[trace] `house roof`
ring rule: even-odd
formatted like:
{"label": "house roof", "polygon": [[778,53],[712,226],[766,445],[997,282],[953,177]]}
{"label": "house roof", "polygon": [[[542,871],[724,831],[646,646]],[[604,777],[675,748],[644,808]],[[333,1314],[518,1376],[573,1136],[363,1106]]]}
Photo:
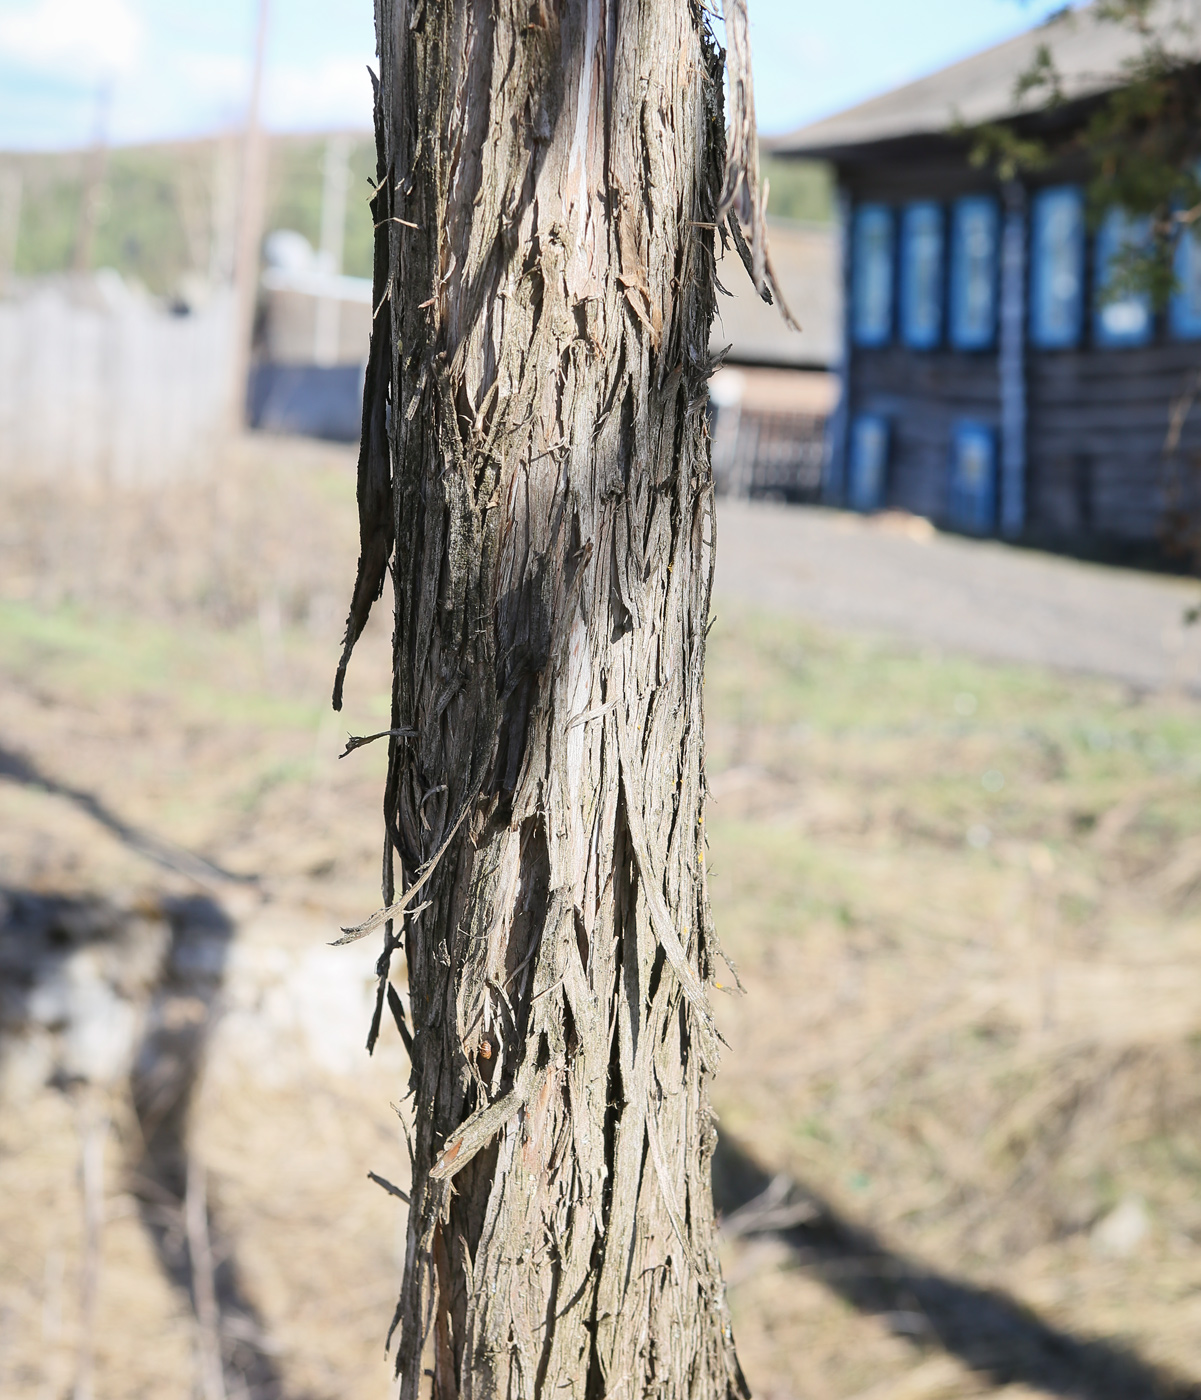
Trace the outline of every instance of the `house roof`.
{"label": "house roof", "polygon": [[[1032,65],[1042,45],[1048,46],[1061,77],[1063,97],[1072,102],[1115,88],[1122,67],[1140,53],[1140,40],[1127,27],[1098,18],[1095,5],[1063,12],[1027,32],[922,78],[783,136],[763,139],[765,148],[779,155],[837,158],[855,148],[910,137],[943,134],[957,124],[971,126],[1034,112],[1046,103],[1043,95],[1034,91],[1022,101],[1015,98],[1015,80]],[[1172,25],[1196,20],[1201,9],[1201,0],[1161,0],[1156,12],[1165,31]],[[1181,42],[1177,33],[1171,47],[1177,51]]]}

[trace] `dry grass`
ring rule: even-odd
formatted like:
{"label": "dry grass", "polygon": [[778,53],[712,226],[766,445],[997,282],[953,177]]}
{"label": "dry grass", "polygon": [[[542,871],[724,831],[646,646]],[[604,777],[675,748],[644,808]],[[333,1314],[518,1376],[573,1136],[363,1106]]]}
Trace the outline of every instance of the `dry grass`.
{"label": "dry grass", "polygon": [[[406,1170],[399,1123],[389,1104],[403,1095],[407,1071],[398,1043],[383,1045],[370,1066],[362,1052],[375,951],[365,945],[338,955],[324,947],[338,926],[377,906],[382,764],[377,745],[338,762],[346,731],[371,732],[388,711],[387,619],[371,627],[356,658],[345,716],[327,711],[344,595],[352,582],[356,531],[350,454],[305,445],[267,443],[243,448],[209,483],[178,486],[154,496],[8,493],[0,558],[0,887],[113,901],[121,911],[196,894],[194,883],[144,857],[118,824],[189,850],[256,883],[219,882],[209,891],[239,926],[189,1118],[188,1145],[207,1163],[214,1227],[252,1312],[282,1396],[382,1398],[389,1390],[383,1343],[398,1279],[402,1211],[365,1176],[369,1168],[401,1181]],[[78,1090],[42,1089],[27,1027],[18,1025],[6,1048],[0,1116],[0,1395],[55,1400],[72,1386],[79,1341],[83,1241]],[[107,1218],[95,1339],[97,1400],[197,1395],[196,1326],[188,1294],[168,1278],[130,1179],[143,1145],[128,1082],[96,1091],[113,1123],[106,1145]]]}
{"label": "dry grass", "polygon": [[[786,1170],[845,1219],[948,1279],[1002,1290],[1072,1337],[1110,1337],[1143,1358],[1201,1383],[1201,960],[1198,844],[1201,713],[1191,701],[1130,695],[1110,685],[818,636],[783,620],[730,616],[715,629],[710,683],[711,849],[717,922],[749,994],[720,1006],[731,1049],[717,1087],[723,1126],[772,1171]],[[939,1321],[916,1321],[913,1342],[866,1343],[863,1319],[831,1306],[791,1259],[770,1257],[732,1290],[744,1330],[776,1360],[790,1393],[843,1395],[887,1381],[899,1347],[916,1358],[930,1343]],[[847,1380],[816,1389],[803,1334]],[[930,1394],[971,1394],[979,1381],[933,1369]],[[786,1358],[772,1347],[770,1315],[794,1317]],[[796,1315],[807,1296],[813,1320]]]}
{"label": "dry grass", "polygon": [[[711,880],[719,929],[748,992],[718,1005],[729,1047],[716,1092],[727,1141],[769,1173],[785,1172],[818,1202],[819,1224],[731,1241],[726,1262],[746,1370],[759,1395],[804,1400],[911,1400],[979,1395],[1120,1395],[1091,1372],[1054,1372],[1035,1356],[1037,1321],[1074,1339],[1107,1338],[1138,1396],[1156,1394],[1154,1367],[1201,1387],[1201,803],[1201,710],[1186,700],[837,637],[718,606],[709,683]],[[193,888],[140,853],[122,822],[261,880],[213,892],[239,926],[187,1131],[209,1170],[214,1218],[286,1396],[381,1398],[402,1210],[364,1178],[368,1167],[398,1178],[404,1154],[389,1100],[403,1092],[404,1058],[393,1043],[369,1070],[356,1052],[374,949],[348,949],[349,983],[323,958],[329,931],[376,906],[382,754],[374,747],[337,761],[345,731],[370,732],[388,709],[387,619],[376,620],[352,669],[347,717],[334,721],[324,707],[353,565],[355,521],[349,454],[299,444],[248,444],[209,481],[135,497],[5,494],[0,517],[0,885],[148,906]],[[82,1240],[78,1108],[71,1094],[9,1072],[0,1117],[0,1394],[52,1400],[69,1387],[76,1352]],[[188,1296],[169,1280],[127,1179],[140,1131],[127,1086],[112,1087],[97,1373],[98,1400],[195,1394],[196,1329]],[[963,1333],[987,1328],[997,1296],[1023,1303],[1027,1319],[986,1357]],[[873,1270],[901,1281],[874,1293],[862,1281]],[[951,1326],[938,1310],[949,1296],[968,1321]]]}

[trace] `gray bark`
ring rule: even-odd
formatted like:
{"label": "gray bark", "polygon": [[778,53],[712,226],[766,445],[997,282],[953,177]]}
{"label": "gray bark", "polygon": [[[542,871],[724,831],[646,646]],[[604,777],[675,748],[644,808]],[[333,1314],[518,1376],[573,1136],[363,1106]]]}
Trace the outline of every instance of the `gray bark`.
{"label": "gray bark", "polygon": [[394,690],[386,799],[385,910],[347,936],[384,925],[379,1008],[392,951],[407,955],[411,1034],[395,994],[388,996],[411,1049],[416,1128],[405,1275],[395,1326],[402,1400],[416,1397],[428,1367],[434,1396],[743,1396],[715,1247],[709,1164],[715,1135],[706,1086],[718,1056],[706,991],[717,955],[705,879],[702,688],[715,533],[705,407],[716,222],[741,199],[751,223],[747,261],[764,278],[758,189],[725,171],[720,55],[694,0],[376,0],[380,55],[377,313],[359,467],[363,554],[339,680],[390,556],[395,593]]}

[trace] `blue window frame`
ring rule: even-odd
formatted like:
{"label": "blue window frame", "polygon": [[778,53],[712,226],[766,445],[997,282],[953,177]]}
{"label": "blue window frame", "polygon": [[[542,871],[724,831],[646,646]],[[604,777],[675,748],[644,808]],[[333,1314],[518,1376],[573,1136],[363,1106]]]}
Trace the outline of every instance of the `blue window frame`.
{"label": "blue window frame", "polygon": [[1045,349],[1070,348],[1079,344],[1082,332],[1084,303],[1083,286],[1085,229],[1082,191],[1077,187],[1063,186],[1041,191],[1035,198],[1032,211],[1030,339],[1036,347]]}
{"label": "blue window frame", "polygon": [[891,209],[881,204],[863,204],[855,211],[852,244],[852,338],[857,345],[868,347],[884,345],[891,339],[894,295],[894,217]]}
{"label": "blue window frame", "polygon": [[952,440],[948,502],[948,520],[953,527],[968,533],[984,535],[993,533],[996,525],[998,499],[996,436],[994,429],[983,424],[963,421],[956,424]]}
{"label": "blue window frame", "polygon": [[1000,218],[997,201],[987,196],[969,196],[955,202],[952,216],[949,339],[954,349],[977,350],[990,348],[995,340],[997,323]]}
{"label": "blue window frame", "polygon": [[1134,218],[1116,207],[1107,213],[1098,229],[1095,244],[1093,335],[1097,345],[1108,347],[1136,346],[1149,342],[1153,332],[1153,316],[1149,297],[1143,293],[1126,293],[1115,298],[1109,295],[1109,289],[1116,274],[1115,261],[1125,249],[1145,244],[1150,235],[1150,221],[1145,218]]}
{"label": "blue window frame", "polygon": [[1184,340],[1201,339],[1201,230],[1195,224],[1183,229],[1179,236],[1175,253],[1174,268],[1177,286],[1170,299],[1168,309],[1168,322],[1170,331],[1175,338]]}
{"label": "blue window frame", "polygon": [[912,349],[929,349],[938,345],[942,337],[944,267],[944,222],[942,209],[936,202],[922,201],[908,204],[902,214],[900,297],[900,330],[902,343]]}
{"label": "blue window frame", "polygon": [[857,511],[868,512],[878,509],[883,504],[886,486],[889,449],[889,424],[885,418],[874,414],[860,414],[855,417],[852,425],[850,449],[849,504]]}

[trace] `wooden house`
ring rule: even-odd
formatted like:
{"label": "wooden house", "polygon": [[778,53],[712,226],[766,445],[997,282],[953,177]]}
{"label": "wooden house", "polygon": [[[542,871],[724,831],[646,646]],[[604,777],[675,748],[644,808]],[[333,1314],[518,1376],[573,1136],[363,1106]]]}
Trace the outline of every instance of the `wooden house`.
{"label": "wooden house", "polygon": [[837,361],[842,317],[836,232],[832,224],[768,220],[774,269],[783,295],[801,330],[790,329],[775,307],[762,303],[732,245],[718,258],[719,295],[709,348],[722,365],[710,382],[711,421],[715,486],[721,494],[805,502],[819,501],[828,457],[829,421],[838,396],[837,380],[830,367]]}
{"label": "wooden house", "polygon": [[[1034,30],[927,77],[768,143],[776,155],[830,160],[838,176],[845,298],[840,351],[841,402],[833,420],[826,498],[858,509],[903,508],[965,532],[1070,544],[1103,541],[1138,549],[1161,545],[1182,514],[1196,509],[1194,480],[1201,457],[1201,412],[1190,412],[1201,366],[1201,244],[1186,236],[1178,248],[1178,290],[1161,314],[1142,297],[1108,292],[1115,251],[1142,232],[1120,209],[1089,210],[1084,193],[1089,171],[1082,154],[1007,182],[972,164],[970,128],[993,122],[1055,142],[1079,129],[1137,47],[1132,37],[1088,8],[1062,14]],[[1063,100],[1048,108],[1015,99],[1016,81],[1046,44],[1063,78]]]}
{"label": "wooden house", "polygon": [[361,428],[363,387],[372,323],[372,280],[332,272],[302,235],[292,230],[276,230],[265,239],[265,269],[261,278],[256,319],[254,353],[248,384],[248,420],[255,429],[357,443]]}

